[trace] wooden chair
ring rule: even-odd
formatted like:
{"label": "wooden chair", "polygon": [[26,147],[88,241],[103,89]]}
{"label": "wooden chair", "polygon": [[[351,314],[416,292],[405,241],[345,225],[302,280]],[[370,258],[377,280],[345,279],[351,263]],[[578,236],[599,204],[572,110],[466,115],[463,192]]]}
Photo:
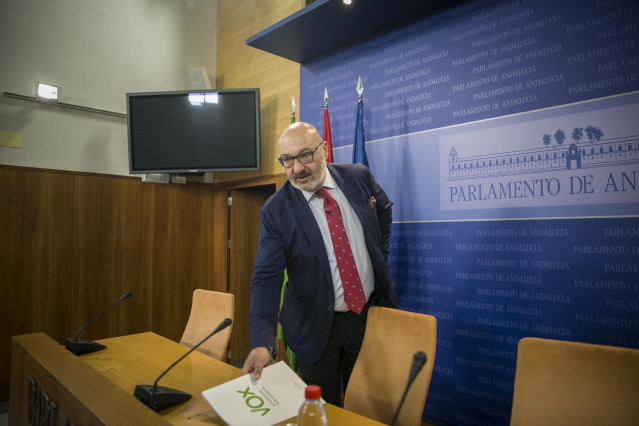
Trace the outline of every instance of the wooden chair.
{"label": "wooden chair", "polygon": [[[193,294],[193,300],[189,319],[179,344],[192,348],[215,329],[225,318],[234,319],[234,298],[233,294],[200,289],[196,289]],[[222,361],[227,361],[227,351],[233,324],[210,338],[195,350]]]}
{"label": "wooden chair", "polygon": [[511,425],[639,425],[639,350],[626,348],[528,337],[519,340],[511,418]]}
{"label": "wooden chair", "polygon": [[422,350],[426,355],[426,363],[409,390],[396,423],[398,425],[420,425],[434,365],[436,345],[436,317],[383,307],[371,307],[368,312],[367,325],[362,347],[345,393],[344,408],[388,425],[392,420],[406,386],[414,354]]}

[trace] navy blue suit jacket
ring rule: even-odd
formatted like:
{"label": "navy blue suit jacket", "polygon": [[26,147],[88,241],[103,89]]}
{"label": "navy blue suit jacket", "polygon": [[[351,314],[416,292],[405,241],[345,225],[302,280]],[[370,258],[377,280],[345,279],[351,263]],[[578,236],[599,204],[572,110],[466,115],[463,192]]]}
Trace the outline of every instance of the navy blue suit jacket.
{"label": "navy blue suit jacket", "polygon": [[[264,205],[260,213],[261,225],[259,244],[251,286],[250,330],[252,347],[267,346],[274,347],[284,269],[287,269],[288,281],[285,295],[279,317],[288,345],[299,358],[307,363],[315,363],[322,354],[327,344],[331,328],[335,298],[328,258],[319,227],[302,192],[294,187],[287,181]],[[381,306],[398,307],[387,265],[392,217],[392,203],[383,190],[375,181],[368,168],[360,164],[328,164],[334,182],[342,190],[361,222],[365,239],[375,276],[375,291]]]}

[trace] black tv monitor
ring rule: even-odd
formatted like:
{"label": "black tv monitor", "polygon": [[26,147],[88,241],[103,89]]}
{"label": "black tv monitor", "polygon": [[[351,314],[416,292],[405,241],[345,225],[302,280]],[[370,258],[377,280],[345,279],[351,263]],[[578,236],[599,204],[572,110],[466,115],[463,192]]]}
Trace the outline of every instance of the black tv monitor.
{"label": "black tv monitor", "polygon": [[245,88],[192,91],[179,91],[144,93],[127,93],[127,112],[130,174],[155,173],[200,174],[206,172],[231,171],[260,171],[260,135],[259,88]]}

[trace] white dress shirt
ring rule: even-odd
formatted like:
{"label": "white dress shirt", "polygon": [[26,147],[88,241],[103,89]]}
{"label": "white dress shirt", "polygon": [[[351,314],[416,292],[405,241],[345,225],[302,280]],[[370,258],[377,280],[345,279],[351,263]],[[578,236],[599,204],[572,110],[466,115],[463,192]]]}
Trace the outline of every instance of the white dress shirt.
{"label": "white dress shirt", "polygon": [[[341,189],[334,182],[327,167],[323,185],[337,202],[341,211],[346,231],[366,298],[367,301],[374,289],[374,273],[366,245],[361,223]],[[321,231],[329,262],[332,275],[335,298],[334,311],[343,312],[349,310],[344,298],[344,292],[338,268],[335,254],[324,209],[324,200],[313,193],[301,190],[307,200]]]}

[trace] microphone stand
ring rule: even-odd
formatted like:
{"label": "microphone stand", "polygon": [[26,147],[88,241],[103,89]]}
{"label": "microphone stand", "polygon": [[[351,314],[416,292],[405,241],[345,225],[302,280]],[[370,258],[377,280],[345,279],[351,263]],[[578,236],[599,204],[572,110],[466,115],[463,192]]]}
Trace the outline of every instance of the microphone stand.
{"label": "microphone stand", "polygon": [[229,318],[225,318],[218,326],[215,330],[168,367],[165,371],[158,376],[153,385],[136,385],[134,392],[134,396],[155,411],[160,411],[185,401],[191,398],[191,394],[174,389],[157,385],[158,381],[170,370],[182,360],[191,353],[212,336],[230,325],[233,321]]}
{"label": "microphone stand", "polygon": [[408,391],[417,375],[421,370],[426,361],[426,356],[424,352],[419,351],[414,354],[408,381],[403,394],[401,398],[400,402],[396,410],[393,418],[389,426],[393,426],[397,419],[402,406],[407,395]]}
{"label": "microphone stand", "polygon": [[128,291],[115,302],[92,318],[83,325],[82,325],[73,338],[65,338],[64,345],[65,343],[65,348],[76,355],[80,355],[101,350],[106,348],[106,346],[90,340],[84,339],[78,339],[80,332],[87,326],[112,308],[116,305],[132,296],[132,291]]}

